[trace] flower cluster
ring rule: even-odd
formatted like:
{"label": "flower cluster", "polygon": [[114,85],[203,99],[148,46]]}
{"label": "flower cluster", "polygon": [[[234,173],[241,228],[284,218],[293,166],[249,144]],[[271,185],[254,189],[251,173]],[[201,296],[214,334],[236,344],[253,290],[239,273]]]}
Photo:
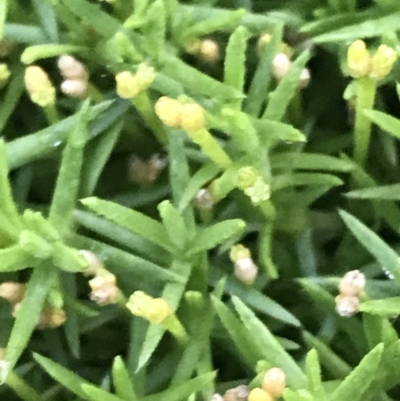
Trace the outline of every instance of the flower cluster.
{"label": "flower cluster", "polygon": [[138,95],[148,89],[152,83],[155,77],[155,73],[153,68],[144,63],[143,63],[138,66],[136,73],[129,71],[125,71],[121,72],[116,75],[116,89],[117,93],[121,98],[128,99],[134,99]]}
{"label": "flower cluster", "polygon": [[248,401],[272,401],[277,399],[282,396],[286,386],[286,376],[282,369],[274,367],[267,371],[264,376],[262,381],[261,388],[257,387],[250,391],[248,398]]}
{"label": "flower cluster", "polygon": [[357,40],[349,46],[347,53],[347,63],[350,74],[353,78],[367,77],[378,79],[386,77],[391,71],[397,59],[397,54],[394,49],[386,45],[380,45],[374,54],[370,53],[364,41],[360,40]]}
{"label": "flower cluster", "polygon": [[349,317],[355,314],[359,311],[360,299],[360,295],[364,288],[366,282],[364,274],[357,270],[346,273],[342,279],[339,284],[339,290],[340,294],[335,298],[336,304],[336,310],[338,314],[345,317]]}
{"label": "flower cluster", "polygon": [[73,97],[81,98],[86,96],[88,88],[88,84],[89,76],[88,72],[84,65],[72,56],[68,55],[62,55],[58,60],[58,67],[62,76],[63,76],[64,80],[61,86],[61,91],[68,96]]}

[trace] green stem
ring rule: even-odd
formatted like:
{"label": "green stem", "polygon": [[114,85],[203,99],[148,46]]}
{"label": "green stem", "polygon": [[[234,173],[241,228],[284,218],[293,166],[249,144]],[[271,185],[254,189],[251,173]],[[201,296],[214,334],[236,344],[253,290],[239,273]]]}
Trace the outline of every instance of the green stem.
{"label": "green stem", "polygon": [[49,105],[43,108],[43,110],[45,114],[49,125],[53,125],[59,122],[59,118],[57,109],[54,103]]}
{"label": "green stem", "polygon": [[186,344],[189,338],[187,333],[185,329],[181,323],[175,315],[172,315],[168,317],[162,322],[162,324],[166,330],[167,330],[175,337],[178,342],[182,344]]}
{"label": "green stem", "polygon": [[355,117],[354,144],[354,161],[361,166],[364,166],[368,154],[371,132],[371,122],[364,114],[364,110],[373,108],[377,86],[376,81],[369,77],[358,78],[357,85],[356,116]]}
{"label": "green stem", "polygon": [[132,103],[139,112],[145,121],[147,125],[151,128],[154,134],[162,145],[166,145],[168,142],[168,137],[165,128],[161,122],[158,118],[154,110],[154,107],[149,97],[147,92],[142,92],[132,99]]}
{"label": "green stem", "polygon": [[24,380],[15,373],[11,371],[8,375],[6,380],[6,384],[24,401],[41,401],[42,399],[38,393]]}
{"label": "green stem", "polygon": [[104,96],[103,95],[96,86],[89,82],[88,85],[88,90],[87,92],[89,97],[96,103],[100,103],[104,100]]}

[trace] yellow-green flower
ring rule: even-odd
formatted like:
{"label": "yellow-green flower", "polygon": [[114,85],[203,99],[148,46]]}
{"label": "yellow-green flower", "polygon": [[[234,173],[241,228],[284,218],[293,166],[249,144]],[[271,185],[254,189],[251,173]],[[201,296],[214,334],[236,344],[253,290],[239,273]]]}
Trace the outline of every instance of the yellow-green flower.
{"label": "yellow-green flower", "polygon": [[361,40],[357,40],[349,46],[347,53],[347,61],[348,67],[350,71],[351,76],[355,78],[366,76],[369,74],[370,70],[371,55],[366,46],[365,42]]}

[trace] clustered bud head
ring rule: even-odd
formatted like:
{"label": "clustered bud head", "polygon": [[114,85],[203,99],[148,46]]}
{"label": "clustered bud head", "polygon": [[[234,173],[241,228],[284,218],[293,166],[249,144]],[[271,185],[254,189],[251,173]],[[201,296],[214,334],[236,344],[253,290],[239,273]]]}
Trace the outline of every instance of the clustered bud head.
{"label": "clustered bud head", "polygon": [[66,314],[64,310],[60,308],[49,307],[45,307],[41,314],[37,327],[39,329],[52,329],[57,328],[64,324],[66,320]]}
{"label": "clustered bud head", "polygon": [[24,77],[25,85],[27,91],[32,101],[42,107],[54,105],[56,96],[55,88],[53,86],[47,74],[41,67],[37,66],[30,66],[26,68]]}
{"label": "clustered bud head", "polygon": [[0,63],[0,89],[5,86],[11,74],[7,64],[3,63]]}
{"label": "clustered bud head", "polygon": [[124,71],[116,75],[116,86],[117,94],[121,97],[127,99],[133,99],[140,93],[148,89],[154,79],[155,75],[154,69],[146,64],[142,62],[139,66],[136,73],[128,71]]}
{"label": "clustered bud head", "polygon": [[239,386],[227,390],[224,395],[223,398],[224,401],[247,401],[248,396],[249,394],[249,390],[247,386],[243,385],[239,385]]}
{"label": "clustered bud head", "polygon": [[141,291],[135,291],[130,297],[128,302],[126,306],[131,312],[134,315],[142,317],[154,324],[159,324],[166,320],[169,316],[173,315],[173,311],[167,302],[162,298],[153,298],[145,293]]}
{"label": "clustered bud head", "polygon": [[234,273],[237,278],[242,282],[249,285],[253,284],[257,276],[258,272],[258,266],[254,262],[251,256],[251,253],[249,249],[240,244],[239,244],[232,247],[230,251],[230,258],[234,265]]}
{"label": "clustered bud head", "polygon": [[372,78],[378,79],[386,77],[391,71],[397,59],[397,54],[394,49],[385,45],[380,45],[377,50],[372,56],[363,40],[357,40],[349,46],[347,53],[347,63],[351,77],[358,78],[368,76]]}
{"label": "clustered bud head", "polygon": [[247,166],[239,169],[237,175],[237,185],[246,195],[250,197],[251,201],[255,204],[257,204],[270,198],[270,187],[264,180],[257,169],[251,166]]}
{"label": "clustered bud head", "polygon": [[164,96],[155,103],[155,111],[157,115],[164,124],[170,127],[182,129],[189,133],[199,131],[205,128],[206,122],[206,112],[201,106],[195,103],[182,103],[175,99]]}
{"label": "clustered bud head", "polygon": [[116,279],[115,275],[105,270],[103,270],[101,274],[98,273],[94,278],[89,281],[89,285],[91,289],[90,299],[98,304],[98,305],[103,306],[111,304],[116,302],[119,294],[119,290],[117,286]]}
{"label": "clustered bud head", "polygon": [[64,80],[60,87],[62,92],[68,96],[72,97],[81,98],[86,96],[88,88],[89,75],[87,70],[85,66],[79,61],[70,55],[62,55],[58,60],[58,67],[62,76],[63,76]]}
{"label": "clustered bud head", "polygon": [[276,399],[282,396],[286,386],[286,375],[282,369],[274,367],[268,370],[265,374],[262,381],[262,389],[271,395],[272,398]]}
{"label": "clustered bud head", "polygon": [[259,175],[259,171],[254,167],[250,166],[246,166],[239,169],[237,175],[237,185],[240,189],[244,190],[253,186],[254,186],[257,180]]}
{"label": "clustered bud head", "polygon": [[17,304],[21,302],[24,296],[25,292],[25,285],[20,283],[14,282],[5,282],[0,285],[0,297],[6,299],[9,303],[13,305]]}
{"label": "clustered bud head", "polygon": [[256,387],[250,391],[248,398],[248,401],[273,401],[273,399],[269,393],[264,390],[260,388]]}
{"label": "clustered bud head", "polygon": [[104,266],[103,264],[96,254],[91,251],[87,250],[80,250],[79,253],[85,258],[88,263],[88,268],[86,272],[83,273],[88,276],[92,276],[97,274],[102,270],[104,270]]}
{"label": "clustered bud head", "polygon": [[195,205],[198,209],[203,210],[211,210],[214,206],[216,202],[215,198],[210,190],[206,188],[203,188],[199,190],[200,191],[196,194],[195,201]]}
{"label": "clustered bud head", "polygon": [[162,171],[165,167],[167,162],[165,158],[161,158],[159,154],[155,154],[148,160],[143,160],[139,157],[135,155],[132,156],[129,161],[129,176],[130,180],[139,184],[144,185],[153,183],[158,177]]}
{"label": "clustered bud head", "polygon": [[354,315],[359,312],[359,308],[360,302],[359,298],[356,296],[351,296],[339,294],[335,299],[336,303],[336,310],[339,315],[345,317],[350,317]]}

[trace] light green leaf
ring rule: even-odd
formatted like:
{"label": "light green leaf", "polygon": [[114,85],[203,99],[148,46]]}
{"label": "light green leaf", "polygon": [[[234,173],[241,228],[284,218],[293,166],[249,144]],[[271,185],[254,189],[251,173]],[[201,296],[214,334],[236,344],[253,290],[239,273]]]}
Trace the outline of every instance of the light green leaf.
{"label": "light green leaf", "polygon": [[298,142],[303,142],[306,140],[304,135],[297,129],[290,125],[277,121],[270,120],[264,119],[253,119],[252,122],[257,131],[260,138],[261,143],[267,146],[271,146],[281,141]]}
{"label": "light green leaf", "polygon": [[306,388],[306,377],[292,357],[287,353],[269,330],[265,324],[261,322],[249,308],[237,297],[232,297],[232,300],[239,315],[244,325],[250,333],[257,333],[257,335],[254,339],[258,347],[259,359],[264,359],[269,362],[274,366],[279,367],[286,373],[288,385],[296,389]]}
{"label": "light green leaf", "polygon": [[139,212],[127,208],[110,201],[101,200],[95,197],[90,197],[80,201],[85,205],[85,206],[99,215],[137,234],[169,251],[173,250],[172,244],[168,238],[167,232],[163,225],[155,220]]}
{"label": "light green leaf", "polygon": [[370,385],[371,381],[376,373],[380,363],[384,347],[382,343],[379,344],[364,357],[360,363],[344,380],[333,393],[330,397],[328,401],[341,401],[345,400],[362,401]]}
{"label": "light green leaf", "polygon": [[360,304],[360,311],[375,315],[390,317],[400,315],[400,297],[389,298],[376,300],[371,300],[365,301]]}
{"label": "light green leaf", "polygon": [[308,388],[309,392],[313,395],[316,400],[321,401],[327,401],[327,399],[322,383],[321,375],[321,371],[319,363],[318,355],[317,350],[313,349],[308,352],[306,359],[306,370],[307,374]]}
{"label": "light green leaf", "polygon": [[126,401],[137,401],[138,398],[135,392],[133,384],[125,365],[121,357],[117,356],[114,360],[113,367],[112,366],[113,383],[115,387],[116,392],[120,398]]}
{"label": "light green leaf", "polygon": [[85,394],[84,398],[87,400],[92,401],[123,401],[122,399],[105,391],[100,388],[90,384],[86,384],[84,383],[81,385],[83,393]]}
{"label": "light green leaf", "polygon": [[83,52],[85,51],[85,48],[78,46],[74,45],[60,44],[42,44],[38,45],[31,46],[25,49],[21,56],[21,62],[27,65],[31,64],[41,59],[45,59],[72,53]]}
{"label": "light green leaf", "polygon": [[163,0],[157,0],[152,3],[148,10],[146,14],[146,24],[144,30],[146,36],[146,40],[148,44],[149,50],[156,56],[160,55],[165,49],[166,21],[166,12],[164,2]]}
{"label": "light green leaf", "polygon": [[330,174],[318,173],[293,173],[280,175],[275,176],[272,185],[272,191],[275,192],[283,189],[288,187],[305,186],[338,186],[343,185],[343,181],[339,178],[335,176]]}
{"label": "light green leaf", "polygon": [[189,246],[189,254],[191,255],[199,252],[205,250],[209,250],[213,248],[227,240],[232,237],[238,236],[245,228],[245,221],[238,219],[233,220],[226,220],[222,222],[217,223],[210,227],[206,228],[202,230],[196,235],[192,241]]}
{"label": "light green leaf", "polygon": [[[378,125],[382,129],[400,140],[400,120],[385,113],[380,111],[374,110],[364,110],[364,115],[374,123]],[[400,13],[399,15],[399,22],[400,20]]]}
{"label": "light green leaf", "polygon": [[398,283],[400,283],[400,259],[396,252],[393,250],[376,234],[355,217],[344,211],[340,211],[339,213],[347,226],[353,234],[370,254],[378,261],[382,267],[390,272]]}
{"label": "light green leaf", "polygon": [[348,198],[366,199],[371,199],[394,200],[400,200],[400,184],[391,184],[393,185],[380,186],[369,188],[365,188],[351,191],[345,194]]}
{"label": "light green leaf", "polygon": [[4,36],[4,27],[6,19],[8,7],[8,0],[0,0],[0,40],[3,40]]}
{"label": "light green leaf", "polygon": [[18,245],[4,249],[0,249],[0,272],[8,272],[22,270],[27,268],[31,266],[35,261],[34,257],[26,252]]}
{"label": "light green leaf", "polygon": [[38,323],[47,296],[51,288],[54,284],[57,272],[52,265],[48,266],[43,266],[35,268],[27,286],[26,291],[19,310],[17,314],[16,319],[7,344],[7,354],[6,359],[10,364],[10,369],[13,369],[19,358],[25,349],[35,328]]}

